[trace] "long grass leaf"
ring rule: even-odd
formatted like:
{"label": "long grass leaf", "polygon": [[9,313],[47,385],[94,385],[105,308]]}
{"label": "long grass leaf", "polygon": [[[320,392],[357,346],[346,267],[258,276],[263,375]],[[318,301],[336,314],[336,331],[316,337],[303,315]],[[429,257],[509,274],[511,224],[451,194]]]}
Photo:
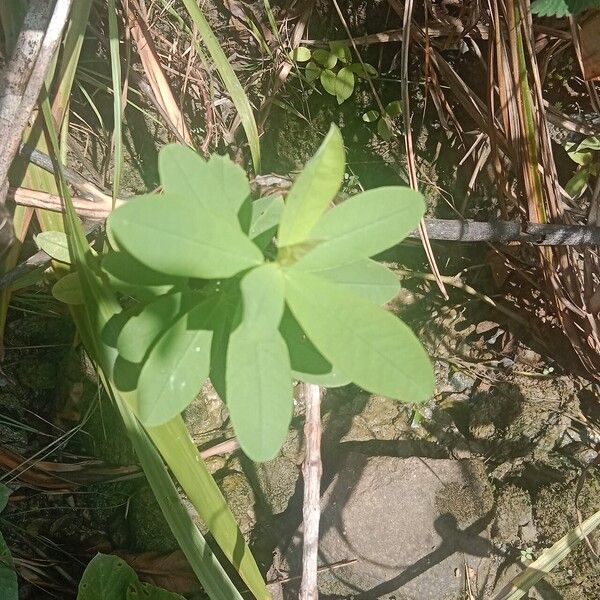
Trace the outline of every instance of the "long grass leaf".
{"label": "long grass leaf", "polygon": [[247,137],[254,165],[254,169],[258,173],[261,167],[260,144],[258,130],[250,102],[238,78],[228,60],[202,11],[198,6],[195,0],[182,0],[183,3],[195,24],[213,61],[236,108]]}

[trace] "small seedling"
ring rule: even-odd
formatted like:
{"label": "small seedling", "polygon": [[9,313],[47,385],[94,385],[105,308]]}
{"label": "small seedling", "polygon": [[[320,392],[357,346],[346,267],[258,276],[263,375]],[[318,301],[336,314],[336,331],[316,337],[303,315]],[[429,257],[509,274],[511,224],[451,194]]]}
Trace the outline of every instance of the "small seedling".
{"label": "small seedling", "polygon": [[524,563],[533,560],[533,548],[531,547],[527,547],[520,550],[520,561]]}
{"label": "small seedling", "polygon": [[570,197],[574,199],[580,196],[585,190],[591,176],[597,176],[600,172],[600,137],[588,137],[580,142],[566,142],[565,148],[570,158],[580,166],[571,179],[565,184],[565,190]]}
{"label": "small seedling", "polygon": [[401,102],[397,100],[387,104],[385,108],[385,115],[381,114],[379,111],[371,110],[363,114],[362,118],[364,122],[370,123],[377,122],[377,131],[381,138],[387,141],[393,138],[393,132],[387,123],[393,124],[396,117],[402,114],[402,109]]}
{"label": "small seedling", "polygon": [[340,105],[352,95],[355,85],[355,76],[365,79],[378,77],[378,71],[369,63],[351,63],[351,52],[347,44],[340,42],[329,42],[329,49],[316,49],[312,51],[304,47],[300,47],[291,52],[290,59],[300,63],[306,63],[304,70],[304,75],[307,81],[312,84],[319,79],[324,89],[328,94],[335,96]]}

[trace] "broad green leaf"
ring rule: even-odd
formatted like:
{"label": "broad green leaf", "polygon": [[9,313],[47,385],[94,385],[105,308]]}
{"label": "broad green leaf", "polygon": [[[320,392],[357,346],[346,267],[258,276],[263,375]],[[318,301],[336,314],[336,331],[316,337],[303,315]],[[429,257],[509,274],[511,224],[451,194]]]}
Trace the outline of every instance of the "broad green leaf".
{"label": "broad green leaf", "polygon": [[377,124],[377,132],[383,140],[388,141],[392,139],[393,133],[389,126],[384,118],[380,118]]}
{"label": "broad green leaf", "polygon": [[141,363],[151,347],[161,334],[167,330],[177,317],[190,310],[192,306],[199,304],[206,297],[200,292],[179,292],[161,296],[144,306],[141,312],[130,317],[119,332],[117,343],[117,349],[121,357],[132,363]]}
{"label": "broad green leaf", "polygon": [[374,122],[380,117],[380,113],[375,110],[371,110],[366,112],[362,115],[362,120],[365,122],[369,123]]}
{"label": "broad green leaf", "polygon": [[338,387],[350,383],[350,379],[343,376],[325,359],[308,338],[290,311],[286,306],[279,329],[287,345],[293,377],[300,381],[317,384],[323,387]]}
{"label": "broad green leaf", "polygon": [[205,300],[179,318],[160,338],[151,349],[141,368],[137,389],[138,401],[138,416],[143,424],[150,427],[161,425],[179,414],[193,401],[210,372],[211,346],[214,324],[214,315],[219,306],[219,298],[215,296]]}
{"label": "broad green leaf", "polygon": [[332,70],[328,69],[323,69],[320,74],[320,80],[323,87],[326,92],[332,96],[336,96],[336,74]]}
{"label": "broad green leaf", "polygon": [[184,597],[176,593],[168,591],[147,583],[138,582],[135,586],[130,586],[127,590],[127,594],[125,600],[185,600]]}
{"label": "broad green leaf", "polygon": [[402,106],[401,101],[397,100],[391,102],[386,105],[385,110],[388,115],[393,118],[402,114]]}
{"label": "broad green leaf", "polygon": [[277,264],[271,263],[252,270],[242,279],[241,286],[244,306],[242,323],[230,336],[227,352],[226,383],[227,403],[236,435],[244,452],[254,461],[264,461],[272,459],[280,449],[286,437],[293,410],[293,393],[290,362],[286,344],[278,329],[284,309],[284,284],[282,272]]}
{"label": "broad green leaf", "polygon": [[103,258],[101,266],[111,288],[116,291],[144,300],[149,300],[157,296],[168,293],[175,286],[182,286],[188,278],[179,278],[161,273],[148,267],[123,250],[115,251],[110,250]]}
{"label": "broad green leaf", "polygon": [[134,570],[121,558],[111,555],[97,554],[87,565],[79,584],[77,600],[124,600],[128,587],[136,584],[138,578]]}
{"label": "broad green leaf", "polygon": [[292,268],[296,270],[310,271],[349,264],[374,255],[398,243],[416,227],[424,213],[425,204],[421,194],[406,187],[394,186],[372,189],[352,197],[338,205],[323,216],[311,232],[311,238],[319,243],[299,260]]}
{"label": "broad green leaf", "polygon": [[329,46],[331,54],[335,55],[340,61],[344,63],[348,63],[351,59],[351,52],[347,44],[343,42],[333,42],[329,42]]}
{"label": "broad green leaf", "polygon": [[106,223],[118,245],[147,267],[169,275],[210,279],[233,276],[240,271],[263,263],[263,256],[258,247],[251,242],[243,232],[238,222],[233,222],[209,211],[195,199],[166,194],[161,196],[153,195],[137,197],[112,212]]}
{"label": "broad green leaf", "polygon": [[338,71],[335,82],[335,94],[339,105],[346,100],[352,95],[355,82],[354,73],[349,69],[345,67]]}
{"label": "broad green leaf", "polygon": [[310,61],[305,68],[305,76],[308,82],[312,83],[319,78],[322,71],[322,68],[314,62]]}
{"label": "broad green leaf", "polygon": [[64,232],[56,231],[44,231],[35,236],[35,241],[38,247],[49,255],[53,259],[65,263],[70,264],[71,261],[69,251],[67,237]]}
{"label": "broad green leaf", "polygon": [[18,582],[13,560],[9,548],[4,539],[4,538],[0,532],[0,600],[18,600],[19,596],[18,589]]}
{"label": "broad green leaf", "polygon": [[286,299],[292,312],[312,342],[328,361],[336,365],[343,374],[367,391],[407,402],[420,402],[430,398],[434,390],[434,380],[431,364],[424,349],[412,331],[392,314],[343,288],[312,274],[294,270],[286,273]]}
{"label": "broad green leaf", "polygon": [[565,190],[571,198],[577,198],[585,189],[589,181],[590,173],[587,168],[582,168],[576,172],[574,176],[565,184]]}
{"label": "broad green leaf", "polygon": [[1,483],[0,484],[0,512],[2,512],[6,507],[8,503],[9,498],[13,491],[7,486]]}
{"label": "broad green leaf", "polygon": [[281,196],[267,196],[255,200],[252,204],[252,213],[249,231],[249,236],[256,245],[263,250],[266,248],[276,234],[278,225],[283,211],[284,203]]}
{"label": "broad green leaf", "polygon": [[584,150],[589,150],[596,151],[600,150],[600,137],[594,137],[590,136],[578,142],[568,142],[565,144],[565,148],[568,153],[576,152]]}
{"label": "broad green leaf", "polygon": [[314,274],[331,282],[340,284],[347,288],[353,293],[369,300],[379,305],[384,305],[393,299],[398,293],[400,289],[398,278],[391,270],[376,261],[369,259],[364,259],[356,262],[328,269],[313,271]]}
{"label": "broad green leaf", "polygon": [[311,52],[308,48],[304,47],[297,47],[289,53],[290,58],[294,61],[299,62],[306,62],[310,60],[311,56]]}
{"label": "broad green leaf", "polygon": [[243,203],[251,194],[250,186],[245,172],[227,156],[212,155],[208,162],[190,148],[176,144],[170,144],[161,149],[159,156],[159,171],[161,183],[166,193],[197,201],[206,209],[236,223],[238,213]]}
{"label": "broad green leaf", "polygon": [[328,133],[314,157],[309,161],[294,183],[287,197],[281,218],[278,233],[279,248],[301,243],[308,239],[310,232],[323,214],[340,189],[345,169],[345,154],[342,137],[338,128],[333,123]]}
{"label": "broad green leaf", "polygon": [[83,294],[77,273],[73,272],[67,274],[56,281],[52,288],[52,295],[59,301],[69,305],[81,305],[85,303]]}
{"label": "broad green leaf", "polygon": [[378,77],[379,73],[378,73],[377,69],[368,63],[364,63],[364,67],[362,63],[354,63],[349,66],[350,70],[359,77],[363,79],[370,79]]}
{"label": "broad green leaf", "polygon": [[583,151],[579,150],[577,151],[569,151],[568,154],[569,158],[579,165],[585,166],[591,164],[593,160],[593,153],[590,151]]}
{"label": "broad green leaf", "polygon": [[327,50],[323,49],[317,49],[312,52],[312,60],[327,69],[332,69],[336,64],[338,60],[338,57]]}
{"label": "broad green leaf", "polygon": [[530,4],[532,13],[542,16],[548,16],[563,17],[577,14],[591,8],[600,8],[600,0],[536,0]]}

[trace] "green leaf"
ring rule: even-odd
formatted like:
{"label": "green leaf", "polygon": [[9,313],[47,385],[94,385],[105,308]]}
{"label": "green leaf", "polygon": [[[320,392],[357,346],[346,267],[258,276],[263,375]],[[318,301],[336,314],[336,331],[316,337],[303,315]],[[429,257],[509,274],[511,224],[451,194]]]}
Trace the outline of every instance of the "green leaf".
{"label": "green leaf", "polygon": [[336,96],[336,74],[332,70],[328,69],[321,70],[320,79],[321,83],[325,91],[332,96]]}
{"label": "green leaf", "polygon": [[286,273],[286,299],[292,312],[312,342],[329,362],[336,365],[343,374],[367,391],[407,402],[420,402],[430,398],[434,390],[433,371],[425,350],[410,329],[392,314],[343,288],[314,275],[294,270]]}
{"label": "green leaf", "polygon": [[127,590],[126,600],[185,600],[184,597],[176,593],[165,590],[150,584],[138,582],[135,586],[129,586]]}
{"label": "green leaf", "polygon": [[577,14],[591,8],[600,8],[600,0],[535,0],[531,5],[531,12],[540,16],[548,16],[563,17]]}
{"label": "green leaf", "polygon": [[306,66],[304,75],[308,82],[312,83],[319,78],[322,71],[322,68],[314,62],[310,61]]}
{"label": "green leaf", "polygon": [[370,259],[364,259],[356,262],[328,269],[313,271],[314,274],[333,283],[337,283],[349,289],[352,293],[372,301],[376,304],[383,305],[392,300],[398,293],[400,289],[398,278],[392,271],[380,263]]}
{"label": "green leaf", "polygon": [[252,193],[245,171],[226,156],[212,155],[208,161],[188,147],[176,144],[171,144],[162,148],[159,155],[159,171],[161,183],[166,193],[197,201],[206,209],[233,222],[237,221],[237,215],[243,203]]}
{"label": "green leaf", "polygon": [[351,53],[349,48],[347,44],[343,42],[337,42],[333,41],[329,42],[329,46],[331,54],[335,55],[340,61],[344,63],[348,63],[351,59]]}
{"label": "green leaf", "polygon": [[600,150],[600,137],[596,137],[590,136],[578,142],[568,142],[565,144],[565,148],[568,153],[575,152],[583,150],[591,150],[596,151]]}
{"label": "green leaf", "polygon": [[73,272],[74,273],[69,273],[56,281],[52,288],[52,295],[59,301],[69,305],[81,305],[85,303],[83,294],[77,273]]}
{"label": "green leaf", "polygon": [[577,151],[569,151],[567,156],[576,163],[582,166],[586,166],[591,164],[593,160],[593,153],[590,151],[583,151],[579,150]]}
{"label": "green leaf", "polygon": [[177,317],[190,310],[192,306],[199,304],[204,298],[204,294],[197,292],[180,292],[161,296],[143,307],[141,311],[128,319],[119,332],[116,346],[120,356],[131,363],[141,363],[151,347],[161,334],[167,330]]}
{"label": "green leaf", "polygon": [[39,249],[47,253],[52,259],[68,264],[71,262],[68,245],[67,237],[64,232],[54,231],[44,231],[35,236],[35,242]]}
{"label": "green leaf", "polygon": [[8,503],[9,498],[13,491],[7,486],[1,483],[0,484],[0,512],[2,512],[6,507]]}
{"label": "green leaf", "polygon": [[380,117],[380,113],[378,111],[374,110],[369,110],[371,111],[368,111],[362,115],[362,119],[363,121],[368,123],[375,122]]}
{"label": "green leaf", "polygon": [[4,539],[4,538],[0,532],[0,596],[1,600],[19,600],[17,575],[15,569],[13,560],[9,548]]}
{"label": "green leaf", "polygon": [[142,300],[150,300],[156,297],[167,293],[176,286],[181,286],[187,282],[187,278],[179,278],[167,275],[154,270],[141,263],[128,253],[122,250],[116,251],[110,250],[103,258],[101,263],[102,269],[108,280],[110,287],[114,290]]}
{"label": "green leaf", "polygon": [[161,196],[151,195],[137,197],[112,212],[107,221],[107,225],[119,246],[149,268],[169,275],[210,279],[233,276],[240,271],[262,263],[263,257],[259,248],[250,241],[241,229],[240,225],[207,210],[197,199],[165,194]]}
{"label": "green leaf", "polygon": [[151,349],[141,368],[137,389],[138,401],[137,414],[144,425],[151,427],[163,424],[179,414],[192,402],[199,392],[210,371],[211,347],[214,326],[214,316],[220,307],[219,296],[211,296],[183,315],[165,332]]}
{"label": "green leaf", "polygon": [[255,200],[252,204],[252,213],[249,231],[249,236],[256,245],[263,250],[266,248],[276,234],[278,225],[283,211],[284,203],[281,196],[267,196]]}
{"label": "green leaf", "polygon": [[355,83],[354,73],[346,67],[344,67],[337,72],[335,84],[336,96],[339,105],[352,96]]}
{"label": "green leaf", "polygon": [[370,79],[375,78],[379,76],[377,69],[368,63],[363,64],[359,62],[360,63],[354,63],[349,66],[350,70],[359,77],[363,79]]}
{"label": "green leaf", "polygon": [[348,199],[326,213],[312,230],[311,238],[319,243],[299,260],[292,268],[296,270],[310,271],[329,268],[351,263],[370,257],[397,244],[416,228],[424,212],[425,204],[421,194],[406,187],[394,186],[373,189],[359,194]]}
{"label": "green leaf", "polygon": [[338,128],[332,124],[328,133],[317,152],[307,164],[294,183],[287,197],[281,218],[278,233],[279,248],[301,243],[308,238],[311,231],[340,189],[345,169],[345,153],[342,137]]}
{"label": "green leaf", "polygon": [[587,168],[583,168],[578,171],[575,174],[565,185],[565,190],[571,198],[575,198],[579,197],[581,193],[585,190],[590,176],[590,172]]}
{"label": "green leaf", "polygon": [[377,131],[379,135],[383,140],[388,141],[392,139],[393,133],[387,124],[386,119],[380,118],[377,124]]}
{"label": "green leaf", "polygon": [[338,60],[338,57],[330,52],[324,49],[317,49],[312,52],[312,57],[313,61],[321,65],[326,69],[332,69],[336,64]]}
{"label": "green leaf", "polygon": [[398,116],[402,114],[402,105],[400,100],[396,100],[391,102],[386,105],[385,110],[388,116],[393,117],[391,118]]}
{"label": "green leaf", "polygon": [[297,47],[289,53],[291,60],[298,62],[306,62],[310,60],[311,56],[311,52],[308,48],[304,47]]}
{"label": "green leaf", "polygon": [[111,555],[97,554],[87,565],[79,584],[77,600],[120,600],[125,599],[127,588],[136,584],[138,578],[134,570],[121,558]]}
{"label": "green leaf", "polygon": [[242,279],[241,288],[244,304],[242,324],[230,335],[227,353],[226,386],[227,403],[236,435],[244,452],[254,461],[264,461],[272,459],[280,449],[286,437],[293,410],[293,393],[290,362],[286,344],[278,329],[284,309],[284,285],[282,272],[277,264],[271,263],[252,270]]}
{"label": "green leaf", "polygon": [[300,381],[317,384],[323,387],[338,387],[350,383],[350,379],[345,377],[329,363],[310,341],[287,306],[286,305],[279,329],[286,342],[290,359],[293,377]]}

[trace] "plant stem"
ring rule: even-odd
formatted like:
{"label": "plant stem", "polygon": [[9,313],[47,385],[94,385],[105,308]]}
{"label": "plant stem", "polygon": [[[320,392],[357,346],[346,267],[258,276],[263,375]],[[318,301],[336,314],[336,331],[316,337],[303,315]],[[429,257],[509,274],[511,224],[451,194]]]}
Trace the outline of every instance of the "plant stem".
{"label": "plant stem", "polygon": [[322,431],[320,410],[321,396],[321,391],[318,385],[304,383],[303,389],[306,408],[305,425],[304,429],[306,446],[306,454],[303,466],[304,488],[303,517],[304,526],[303,547],[303,567],[300,600],[318,600],[317,575],[318,542],[319,536],[320,506],[320,485],[322,473],[322,465],[320,448]]}

